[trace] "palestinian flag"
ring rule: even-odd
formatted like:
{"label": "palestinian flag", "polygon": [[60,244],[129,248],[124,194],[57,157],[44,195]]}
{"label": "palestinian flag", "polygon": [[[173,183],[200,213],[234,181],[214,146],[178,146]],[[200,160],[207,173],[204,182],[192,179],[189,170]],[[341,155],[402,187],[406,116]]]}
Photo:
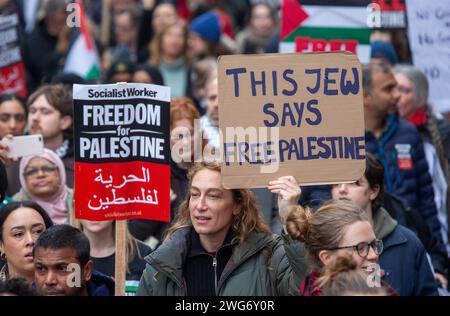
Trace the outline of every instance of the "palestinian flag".
{"label": "palestinian flag", "polygon": [[368,25],[369,12],[367,6],[373,1],[367,0],[343,0],[339,1],[323,0],[283,0],[282,7],[282,19],[280,48],[280,52],[325,51],[343,50],[350,51],[357,54],[362,63],[368,62],[370,58],[370,35],[372,30]]}
{"label": "palestinian flag", "polygon": [[100,59],[93,40],[88,30],[84,8],[81,1],[77,0],[76,3],[79,14],[80,28],[74,28],[75,32],[75,39],[69,50],[65,64],[64,72],[70,72],[75,73],[87,80],[100,78],[101,75],[100,70]]}

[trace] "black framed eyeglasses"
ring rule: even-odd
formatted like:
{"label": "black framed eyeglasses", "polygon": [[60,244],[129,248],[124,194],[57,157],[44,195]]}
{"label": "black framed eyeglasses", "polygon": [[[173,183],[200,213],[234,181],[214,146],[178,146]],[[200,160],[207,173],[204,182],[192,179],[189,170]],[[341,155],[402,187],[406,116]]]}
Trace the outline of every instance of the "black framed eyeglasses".
{"label": "black framed eyeglasses", "polygon": [[368,256],[370,248],[371,247],[377,255],[381,254],[383,250],[383,244],[382,240],[376,239],[371,242],[361,242],[356,245],[350,246],[346,246],[333,248],[327,250],[351,249],[355,250],[358,254],[360,257],[365,258]]}
{"label": "black framed eyeglasses", "polygon": [[41,171],[46,174],[52,173],[53,172],[57,170],[59,168],[55,165],[47,165],[37,168],[30,168],[26,170],[23,174],[24,174],[24,177],[31,177],[35,176]]}

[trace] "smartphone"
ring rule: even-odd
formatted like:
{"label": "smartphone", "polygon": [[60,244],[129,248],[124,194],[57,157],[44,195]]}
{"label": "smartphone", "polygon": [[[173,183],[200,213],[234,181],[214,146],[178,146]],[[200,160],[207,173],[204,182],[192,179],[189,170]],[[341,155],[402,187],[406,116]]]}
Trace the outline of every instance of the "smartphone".
{"label": "smartphone", "polygon": [[40,154],[44,152],[44,147],[42,135],[39,134],[35,135],[16,136],[11,139],[6,138],[1,141],[9,147],[8,158],[16,157],[20,157],[32,155],[36,155]]}

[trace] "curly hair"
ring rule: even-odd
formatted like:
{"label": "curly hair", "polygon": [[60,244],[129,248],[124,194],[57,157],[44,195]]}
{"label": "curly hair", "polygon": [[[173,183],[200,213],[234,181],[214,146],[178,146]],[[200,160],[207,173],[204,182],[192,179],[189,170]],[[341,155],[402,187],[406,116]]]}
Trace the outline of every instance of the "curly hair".
{"label": "curly hair", "polygon": [[388,295],[388,292],[386,288],[382,286],[378,287],[368,285],[368,274],[363,271],[357,264],[355,260],[348,254],[345,255],[342,255],[335,258],[325,267],[321,277],[318,280],[318,287],[322,289],[322,296],[335,296],[358,295]]}
{"label": "curly hair", "polygon": [[9,295],[18,296],[39,296],[41,295],[39,291],[31,286],[24,278],[12,278],[5,281],[0,281],[0,296],[11,296]]}
{"label": "curly hair", "polygon": [[[245,241],[252,232],[258,232],[270,235],[271,231],[264,222],[257,207],[255,198],[252,192],[247,189],[231,189],[234,202],[239,204],[241,207],[241,211],[235,216],[231,227],[235,233],[237,239],[241,242]],[[184,227],[192,227],[189,208],[190,197],[190,192],[189,189],[184,201],[180,206],[178,214],[172,226],[168,230],[164,240],[169,239],[173,234],[177,230]],[[188,173],[189,187],[191,187],[194,176],[200,171],[206,169],[220,173],[221,167],[218,162],[207,162],[204,161],[195,163]]]}

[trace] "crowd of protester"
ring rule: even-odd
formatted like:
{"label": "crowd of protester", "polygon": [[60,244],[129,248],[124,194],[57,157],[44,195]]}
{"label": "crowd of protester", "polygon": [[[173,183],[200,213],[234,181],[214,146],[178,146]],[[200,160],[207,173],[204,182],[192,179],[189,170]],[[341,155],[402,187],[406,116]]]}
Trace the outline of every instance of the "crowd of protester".
{"label": "crowd of protester", "polygon": [[[405,35],[395,31],[376,31],[371,38],[371,61],[363,67],[363,93],[366,151],[366,171],[357,182],[302,188],[292,176],[279,177],[260,189],[225,189],[222,184],[221,168],[218,162],[194,161],[194,153],[208,151],[214,154],[220,152],[217,57],[221,55],[274,53],[278,51],[280,1],[220,0],[172,1],[150,0],[83,1],[87,21],[86,26],[99,54],[99,73],[94,79],[64,70],[74,33],[68,22],[67,0],[45,0],[29,1],[0,1],[0,16],[18,14],[21,51],[24,63],[28,95],[26,99],[7,93],[0,94],[0,140],[28,134],[42,134],[45,149],[42,154],[20,158],[9,156],[7,143],[0,142],[0,295],[71,295],[113,296],[116,246],[114,221],[95,222],[74,219],[74,158],[72,85],[126,82],[165,85],[171,88],[170,118],[171,150],[180,142],[192,150],[177,152],[179,160],[171,159],[171,223],[134,219],[126,222],[126,295],[191,295],[196,296],[235,295],[383,295],[398,296],[447,295],[449,274],[450,123],[444,114],[434,112],[428,101],[430,88],[425,74],[412,65]],[[408,151],[407,165],[398,153]],[[71,264],[77,265],[78,269],[70,270]]]}

